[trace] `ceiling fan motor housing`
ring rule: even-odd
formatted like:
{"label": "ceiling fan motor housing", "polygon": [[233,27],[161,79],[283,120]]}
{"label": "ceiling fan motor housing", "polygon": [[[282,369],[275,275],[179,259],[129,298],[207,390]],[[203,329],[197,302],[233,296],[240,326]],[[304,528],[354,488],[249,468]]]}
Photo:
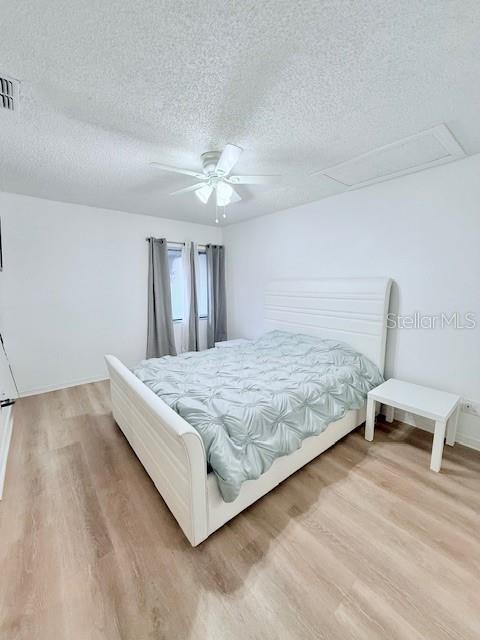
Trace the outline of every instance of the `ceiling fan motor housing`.
{"label": "ceiling fan motor housing", "polygon": [[203,168],[204,173],[208,176],[215,174],[216,167],[220,157],[221,152],[217,151],[210,151],[202,154],[201,157]]}

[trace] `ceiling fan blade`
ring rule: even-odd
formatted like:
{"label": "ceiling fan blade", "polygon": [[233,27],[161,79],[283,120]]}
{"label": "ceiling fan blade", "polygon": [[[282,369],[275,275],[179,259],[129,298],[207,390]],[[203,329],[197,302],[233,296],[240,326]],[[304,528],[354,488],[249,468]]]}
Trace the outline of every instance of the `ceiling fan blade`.
{"label": "ceiling fan blade", "polygon": [[243,149],[235,145],[231,144],[227,144],[224,149],[217,163],[215,171],[224,175],[228,175],[234,166],[237,162],[243,150]]}
{"label": "ceiling fan blade", "polygon": [[212,192],[213,192],[213,187],[207,184],[204,184],[203,187],[195,191],[195,194],[203,204],[207,204]]}
{"label": "ceiling fan blade", "polygon": [[160,163],[154,162],[150,162],[150,166],[166,171],[171,172],[182,174],[194,177],[198,179],[204,179],[206,175],[191,170],[164,165]]}
{"label": "ceiling fan blade", "polygon": [[197,183],[195,184],[170,193],[169,195],[172,196],[195,191],[199,190],[206,186],[204,182],[200,182],[202,183]]}
{"label": "ceiling fan blade", "polygon": [[277,175],[233,175],[235,176],[230,176],[225,180],[232,184],[272,184],[279,183],[282,179],[283,176]]}

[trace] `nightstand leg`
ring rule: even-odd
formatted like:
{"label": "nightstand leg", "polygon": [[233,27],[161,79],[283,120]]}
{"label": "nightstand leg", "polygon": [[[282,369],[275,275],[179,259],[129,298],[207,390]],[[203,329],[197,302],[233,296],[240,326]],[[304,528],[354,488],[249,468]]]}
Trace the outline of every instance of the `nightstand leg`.
{"label": "nightstand leg", "polygon": [[439,472],[441,467],[444,444],[446,429],[446,421],[436,421],[435,424],[435,429],[434,434],[432,451],[430,469],[436,472]]}
{"label": "nightstand leg", "polygon": [[459,416],[461,407],[459,402],[456,409],[450,418],[448,422],[447,428],[446,443],[451,446],[455,444],[457,428],[458,424]]}
{"label": "nightstand leg", "polygon": [[394,407],[392,406],[386,405],[385,408],[385,419],[387,423],[392,423],[394,419]]}
{"label": "nightstand leg", "polygon": [[375,414],[376,403],[375,400],[368,398],[367,403],[366,417],[365,432],[365,439],[369,441],[373,441],[374,436]]}

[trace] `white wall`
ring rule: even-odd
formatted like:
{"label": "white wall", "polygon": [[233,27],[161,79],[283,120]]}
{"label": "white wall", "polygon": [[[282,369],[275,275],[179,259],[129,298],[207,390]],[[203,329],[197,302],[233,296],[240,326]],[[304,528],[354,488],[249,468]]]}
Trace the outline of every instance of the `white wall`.
{"label": "white wall", "polygon": [[4,269],[0,274],[0,326],[21,393],[28,394],[107,377],[102,355],[112,352],[130,367],[145,357],[146,337],[148,255],[145,237],[152,235],[175,241],[193,240],[201,243],[221,241],[221,230],[216,227],[98,209],[0,192],[0,214],[2,221]]}
{"label": "white wall", "polygon": [[[224,231],[227,261],[227,287],[231,337],[253,337],[262,332],[263,291],[266,283],[273,278],[345,276],[391,276],[395,282],[390,310],[402,313],[476,312],[477,328],[471,331],[454,329],[389,331],[386,374],[451,391],[480,402],[480,154],[454,163],[228,227]],[[480,420],[462,414],[461,428],[463,441],[480,446]]]}

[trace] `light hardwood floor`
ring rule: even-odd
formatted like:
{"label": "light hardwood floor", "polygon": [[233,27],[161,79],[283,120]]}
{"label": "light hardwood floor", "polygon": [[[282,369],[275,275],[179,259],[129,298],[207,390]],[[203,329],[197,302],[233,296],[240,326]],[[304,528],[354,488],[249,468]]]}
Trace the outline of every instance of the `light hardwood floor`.
{"label": "light hardwood floor", "polygon": [[15,405],[13,437],[4,498],[0,506],[0,640],[135,640],[334,639],[479,640],[480,630],[480,454],[458,445],[445,451],[443,471],[439,475],[428,471],[432,435],[398,424],[378,426],[373,444],[365,441],[361,427],[197,547],[191,548],[109,413],[108,383],[98,383],[23,399]]}

